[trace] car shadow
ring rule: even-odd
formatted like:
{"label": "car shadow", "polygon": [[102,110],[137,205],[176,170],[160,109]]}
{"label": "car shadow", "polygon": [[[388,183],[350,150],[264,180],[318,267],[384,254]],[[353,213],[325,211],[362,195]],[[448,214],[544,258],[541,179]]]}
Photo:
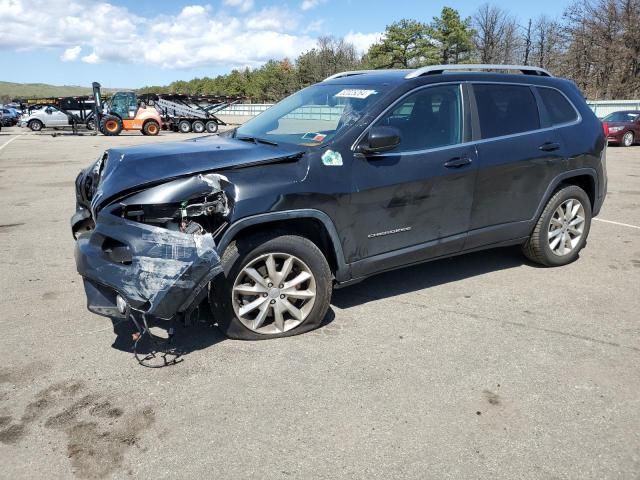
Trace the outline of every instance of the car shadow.
{"label": "car shadow", "polygon": [[505,247],[457,256],[425,263],[388,272],[379,274],[367,279],[360,283],[341,289],[336,289],[333,294],[332,304],[339,308],[344,309],[374,301],[445,284],[495,271],[518,267],[528,263],[518,247]]}
{"label": "car shadow", "polygon": [[[187,326],[179,322],[173,322],[174,334],[169,344],[155,344],[145,337],[136,342],[137,329],[132,321],[119,318],[111,318],[115,337],[112,347],[117,350],[137,355],[138,361],[145,366],[156,368],[179,363],[190,353],[208,348],[228,339],[214,323],[210,313],[205,313],[202,318]],[[335,311],[330,307],[319,327],[319,330],[335,320]],[[163,354],[168,354],[168,357],[163,357]]]}

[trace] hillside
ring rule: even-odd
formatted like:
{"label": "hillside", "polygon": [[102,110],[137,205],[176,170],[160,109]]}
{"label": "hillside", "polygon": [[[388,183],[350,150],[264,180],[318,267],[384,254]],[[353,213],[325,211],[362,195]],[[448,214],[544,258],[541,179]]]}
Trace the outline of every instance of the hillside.
{"label": "hillside", "polygon": [[[87,95],[91,94],[91,87],[75,86],[67,85],[61,86],[38,83],[16,83],[0,81],[0,99],[4,99],[41,97],[55,97],[74,96]],[[125,89],[113,89],[103,88],[103,92],[110,92],[118,90],[127,90]]]}

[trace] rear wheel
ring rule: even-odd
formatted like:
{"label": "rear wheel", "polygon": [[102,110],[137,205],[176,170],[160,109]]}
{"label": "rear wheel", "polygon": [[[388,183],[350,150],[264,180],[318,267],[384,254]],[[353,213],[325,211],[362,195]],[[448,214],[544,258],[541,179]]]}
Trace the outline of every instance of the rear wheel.
{"label": "rear wheel", "polygon": [[89,119],[86,124],[86,128],[89,130],[95,130],[95,122],[93,119]]}
{"label": "rear wheel", "polygon": [[178,128],[181,133],[189,133],[191,130],[191,123],[187,120],[181,120],[178,125]]}
{"label": "rear wheel", "polygon": [[590,228],[592,212],[590,200],[585,191],[579,187],[572,185],[563,188],[553,195],[547,204],[540,217],[529,240],[523,247],[524,254],[532,261],[547,266],[561,266],[575,261],[578,257],[580,251],[585,245]]}
{"label": "rear wheel", "polygon": [[634,141],[634,136],[633,132],[628,131],[630,132],[627,132],[623,135],[621,144],[625,147],[631,147]]}
{"label": "rear wheel", "polygon": [[100,124],[101,130],[104,135],[109,136],[116,136],[120,134],[123,128],[122,122],[120,118],[112,115],[107,115],[102,118]]}
{"label": "rear wheel", "polygon": [[33,131],[37,131],[35,132],[42,130],[43,126],[44,126],[42,122],[40,120],[34,119],[36,120],[32,120],[28,123],[28,127]]}
{"label": "rear wheel", "polygon": [[225,274],[217,279],[210,290],[210,302],[220,329],[230,338],[249,340],[258,340],[296,335],[317,328],[324,318],[329,307],[332,289],[331,271],[323,254],[314,243],[304,237],[274,234],[251,236],[229,245],[221,259]]}
{"label": "rear wheel", "polygon": [[198,133],[203,133],[205,130],[205,124],[201,121],[198,120],[193,122],[192,127],[193,132]]}
{"label": "rear wheel", "polygon": [[206,123],[206,126],[205,126],[208,133],[216,133],[218,130],[218,123],[212,120]]}
{"label": "rear wheel", "polygon": [[148,120],[144,125],[142,130],[143,134],[151,136],[155,136],[159,134],[160,128],[159,124],[156,121],[152,120]]}

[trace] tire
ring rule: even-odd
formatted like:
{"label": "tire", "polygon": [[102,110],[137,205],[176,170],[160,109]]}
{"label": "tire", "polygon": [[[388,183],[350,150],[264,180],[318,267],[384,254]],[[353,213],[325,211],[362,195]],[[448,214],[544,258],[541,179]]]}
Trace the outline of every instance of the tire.
{"label": "tire", "polygon": [[191,132],[191,123],[187,120],[181,120],[178,124],[178,130],[182,133],[187,133]]}
{"label": "tire", "polygon": [[[529,239],[523,247],[523,252],[528,259],[536,263],[549,267],[561,266],[571,263],[577,259],[581,250],[585,246],[590,229],[592,214],[590,199],[583,189],[574,185],[569,185],[557,191],[547,203]],[[568,210],[573,211],[577,208],[577,217],[567,217],[562,214]],[[579,237],[574,233],[579,230],[581,231]],[[583,222],[578,222],[579,217],[583,218]],[[575,222],[573,229],[569,227]],[[579,208],[575,203],[579,202]],[[566,247],[567,243],[570,248]],[[568,237],[568,241],[564,240]]]}
{"label": "tire", "polygon": [[86,126],[87,129],[92,131],[95,130],[95,122],[92,118],[91,120],[87,121]]}
{"label": "tire", "polygon": [[203,133],[205,130],[205,124],[201,121],[197,120],[192,123],[192,129],[194,133]]}
{"label": "tire", "polygon": [[625,147],[629,147],[633,145],[634,141],[634,136],[633,132],[629,131],[624,134],[620,143],[621,146]]}
{"label": "tire", "polygon": [[156,136],[158,135],[160,130],[160,126],[157,121],[152,120],[148,120],[143,126],[142,133],[145,135],[152,136]]}
{"label": "tire", "polygon": [[123,128],[122,120],[118,117],[113,115],[105,115],[100,122],[100,128],[102,133],[106,136],[116,136],[120,134]]}
{"label": "tire", "polygon": [[[275,233],[255,235],[231,243],[224,252],[221,261],[225,274],[218,276],[211,286],[209,297],[211,307],[220,329],[229,338],[244,340],[260,340],[292,336],[320,327],[329,307],[332,290],[332,275],[326,259],[318,247],[305,237]],[[266,263],[270,256],[275,260],[274,269],[278,275],[282,273],[286,260],[292,258],[290,272],[284,279],[273,279],[282,284],[269,287]],[[234,287],[260,288],[261,293],[239,296]],[[246,272],[247,266],[263,277],[264,287],[251,279]],[[239,316],[240,309],[263,298],[260,306],[248,311],[244,317]],[[286,284],[310,274],[310,278],[287,290]],[[285,306],[288,302],[297,311],[298,319]],[[263,324],[257,326],[255,322],[265,309]],[[284,297],[279,285],[285,285],[282,291],[290,291],[293,295]],[[280,324],[276,320],[276,312],[282,308]],[[314,297],[307,296],[315,290]],[[298,298],[303,293],[306,298]]]}
{"label": "tire", "polygon": [[217,132],[218,130],[218,123],[212,120],[210,121],[208,121],[205,126],[207,132],[212,134]]}
{"label": "tire", "polygon": [[32,131],[37,132],[42,130],[44,126],[42,122],[40,120],[34,119],[35,120],[31,120],[28,124],[28,126]]}

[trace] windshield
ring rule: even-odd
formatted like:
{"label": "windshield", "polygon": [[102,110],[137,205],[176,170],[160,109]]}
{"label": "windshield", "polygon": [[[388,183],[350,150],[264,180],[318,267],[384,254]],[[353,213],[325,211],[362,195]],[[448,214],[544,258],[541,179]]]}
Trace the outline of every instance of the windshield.
{"label": "windshield", "polygon": [[359,85],[355,86],[330,84],[326,85],[319,84],[303,89],[275,105],[237,129],[236,138],[247,137],[253,139],[289,143],[306,146],[318,146],[327,142],[359,120],[366,111],[381,98],[382,92],[386,90],[387,86],[377,87]]}
{"label": "windshield", "polygon": [[632,122],[637,119],[640,114],[640,112],[615,112],[603,118],[603,121],[614,122]]}

